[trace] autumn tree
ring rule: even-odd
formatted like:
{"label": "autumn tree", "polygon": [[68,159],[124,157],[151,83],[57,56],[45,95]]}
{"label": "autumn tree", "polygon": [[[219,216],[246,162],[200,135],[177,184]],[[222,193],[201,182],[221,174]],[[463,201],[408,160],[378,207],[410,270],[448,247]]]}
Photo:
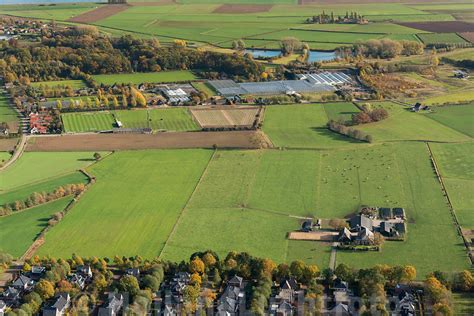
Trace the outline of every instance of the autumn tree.
{"label": "autumn tree", "polygon": [[54,284],[44,279],[41,279],[35,286],[34,291],[40,296],[42,300],[46,300],[54,296],[55,293]]}
{"label": "autumn tree", "polygon": [[191,261],[190,266],[189,268],[191,273],[196,273],[203,274],[205,270],[205,264],[198,256]]}

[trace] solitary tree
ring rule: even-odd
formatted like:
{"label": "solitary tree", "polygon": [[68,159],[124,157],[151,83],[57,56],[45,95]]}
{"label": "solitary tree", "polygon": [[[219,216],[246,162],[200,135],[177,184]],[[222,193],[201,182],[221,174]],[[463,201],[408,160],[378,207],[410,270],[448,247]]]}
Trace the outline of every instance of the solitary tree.
{"label": "solitary tree", "polygon": [[95,152],[93,156],[96,161],[99,161],[101,158],[101,154],[97,152]]}

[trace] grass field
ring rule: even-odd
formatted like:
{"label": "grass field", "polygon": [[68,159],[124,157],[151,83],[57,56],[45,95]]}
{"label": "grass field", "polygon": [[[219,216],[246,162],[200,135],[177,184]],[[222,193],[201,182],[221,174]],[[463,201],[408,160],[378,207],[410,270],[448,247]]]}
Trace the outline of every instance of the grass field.
{"label": "grass field", "polygon": [[14,109],[9,105],[9,101],[6,96],[4,96],[1,92],[0,94],[0,123],[3,122],[7,123],[9,126],[16,122],[18,121],[18,115]]}
{"label": "grass field", "polygon": [[20,257],[28,248],[32,243],[37,235],[46,225],[52,214],[63,210],[69,202],[70,198],[64,198],[31,209],[0,218],[0,233],[1,249],[9,253],[15,257]]}
{"label": "grass field", "polygon": [[87,152],[26,152],[16,162],[0,173],[2,180],[0,183],[0,193],[18,188],[23,186],[41,182],[51,178],[55,178],[64,175],[69,174],[74,171],[87,166],[94,162],[93,153]]}
{"label": "grass field", "polygon": [[431,144],[432,149],[454,209],[455,209],[460,224],[464,228],[474,229],[474,197],[472,193],[474,190],[474,171],[471,158],[474,152],[474,143],[468,142],[469,143],[449,144]]}
{"label": "grass field", "polygon": [[73,253],[85,256],[107,256],[112,257],[117,254],[132,256],[138,254],[149,258],[158,255],[188,199],[210,158],[212,152],[204,150],[163,150],[157,151],[116,152],[89,170],[97,177],[97,182],[91,187],[79,202],[58,225],[47,234],[45,244],[40,248],[39,253],[68,258]]}
{"label": "grass field", "polygon": [[328,148],[351,145],[362,144],[359,142],[351,139],[331,132],[324,127],[330,118],[335,118],[341,116],[346,118],[354,112],[357,111],[356,107],[349,103],[331,103],[329,104],[294,105],[272,106],[267,108],[263,128],[264,132],[270,137],[275,146],[280,147],[311,148]]}
{"label": "grass field", "polygon": [[474,104],[469,104],[467,105],[451,106],[441,107],[437,107],[433,109],[434,113],[427,114],[427,118],[428,117],[440,123],[469,136],[474,137],[474,126],[473,122],[474,112]]}
{"label": "grass field", "polygon": [[373,136],[375,142],[411,140],[442,141],[447,142],[463,141],[470,140],[470,137],[447,126],[439,123],[430,119],[424,115],[418,113],[414,113],[399,105],[388,102],[378,104],[387,109],[389,113],[389,118],[379,122],[366,124],[357,126],[357,128]]}
{"label": "grass field", "polygon": [[467,43],[466,40],[459,36],[458,34],[454,33],[423,33],[417,35],[425,45],[431,44],[448,43],[446,44],[459,43]]}
{"label": "grass field", "polygon": [[74,89],[80,89],[86,87],[85,82],[81,80],[62,80],[60,81],[51,81],[33,82],[32,81],[31,86],[36,87],[42,86],[46,86],[51,88],[60,86],[62,87],[69,86]]}
{"label": "grass field", "polygon": [[[299,228],[299,221],[287,216],[313,216],[325,218],[343,217],[355,211],[362,204],[380,206],[401,206],[407,209],[409,220],[409,239],[405,242],[386,243],[382,254],[354,254],[342,253],[337,259],[352,264],[352,257],[362,266],[370,266],[380,262],[395,264],[414,264],[423,275],[436,267],[448,271],[464,268],[468,265],[463,246],[450,219],[449,211],[430,164],[426,145],[419,143],[407,143],[375,146],[356,150],[330,151],[219,151],[211,162],[197,189],[180,218],[177,230],[171,237],[163,252],[163,257],[175,260],[186,259],[194,250],[212,248],[222,254],[230,250],[248,251],[255,255],[272,258],[277,261],[285,261],[303,253],[297,247],[304,244],[307,250],[311,245],[300,242],[287,242],[283,232]],[[326,261],[329,247],[317,245],[319,249],[309,256],[309,261],[316,262]],[[187,233],[191,228],[201,237],[198,242],[193,235]],[[219,232],[218,240],[207,234],[210,230]],[[432,251],[433,237],[441,247]],[[242,236],[252,236],[252,239],[234,238],[242,232]],[[430,233],[434,228],[439,232],[435,237]],[[268,240],[272,240],[272,247],[268,246]],[[271,226],[271,231],[266,227],[265,223]],[[320,252],[321,258],[315,260]]]}
{"label": "grass field", "polygon": [[110,130],[115,127],[115,121],[114,117],[112,113],[108,111],[102,112],[87,112],[69,113],[65,113],[61,114],[61,118],[63,122],[65,132],[89,132],[105,130]]}
{"label": "grass field", "polygon": [[166,109],[129,110],[115,111],[114,113],[116,116],[126,128],[138,128],[149,127],[155,130],[180,131],[191,131],[199,129],[195,122],[194,122],[187,108],[168,108]]}
{"label": "grass field", "polygon": [[459,90],[452,92],[446,93],[442,95],[438,96],[431,97],[424,100],[424,103],[428,105],[445,104],[463,102],[469,102],[474,100],[474,92],[470,89],[466,89],[468,90]]}
{"label": "grass field", "polygon": [[147,83],[165,83],[178,82],[191,81],[197,79],[192,72],[188,71],[181,70],[179,71],[168,71],[149,73],[141,73],[119,74],[95,75],[94,74],[93,79],[99,84],[110,85],[123,83],[126,84],[130,83],[134,84]]}
{"label": "grass field", "polygon": [[36,183],[29,185],[25,185],[17,188],[13,190],[0,193],[0,197],[1,205],[14,202],[18,200],[22,200],[23,201],[34,192],[44,192],[48,193],[53,191],[59,187],[68,184],[87,183],[88,179],[85,175],[80,172],[74,172],[69,174],[61,176],[41,182]]}
{"label": "grass field", "polygon": [[453,299],[454,311],[455,315],[470,315],[474,314],[474,293],[453,293],[452,295]]}
{"label": "grass field", "polygon": [[8,152],[0,152],[0,165],[2,165],[6,162],[11,158],[11,154]]}

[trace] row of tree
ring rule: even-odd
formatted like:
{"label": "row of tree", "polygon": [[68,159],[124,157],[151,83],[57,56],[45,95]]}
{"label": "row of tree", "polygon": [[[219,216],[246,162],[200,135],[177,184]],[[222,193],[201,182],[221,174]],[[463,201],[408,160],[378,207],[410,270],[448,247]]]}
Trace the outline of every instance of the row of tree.
{"label": "row of tree", "polygon": [[337,133],[360,141],[372,143],[374,141],[372,136],[360,130],[349,127],[345,125],[343,121],[330,120],[327,124],[327,128],[332,131]]}
{"label": "row of tree", "polygon": [[77,184],[69,184],[59,187],[53,191],[48,193],[44,192],[36,192],[32,193],[29,197],[24,200],[18,200],[14,202],[4,205],[0,207],[0,216],[9,215],[13,212],[20,211],[24,209],[29,208],[43,204],[66,196],[73,195],[77,195],[84,191],[85,186],[82,182]]}
{"label": "row of tree", "polygon": [[356,56],[360,56],[374,58],[393,58],[402,55],[408,56],[413,55],[420,55],[424,53],[424,46],[421,42],[404,40],[402,41],[397,41],[389,39],[374,39],[356,43],[351,47],[342,47],[337,50],[337,55],[342,58]]}

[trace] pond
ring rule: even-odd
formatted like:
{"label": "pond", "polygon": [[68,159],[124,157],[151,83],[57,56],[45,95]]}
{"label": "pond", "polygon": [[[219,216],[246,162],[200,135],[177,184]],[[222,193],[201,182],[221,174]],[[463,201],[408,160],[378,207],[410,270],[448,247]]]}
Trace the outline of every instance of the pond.
{"label": "pond", "polygon": [[[310,54],[307,62],[325,61],[332,60],[336,58],[336,55],[334,51],[310,51]],[[250,49],[246,49],[244,53],[249,53],[253,55],[254,58],[271,58],[280,56],[281,52],[277,50]]]}

